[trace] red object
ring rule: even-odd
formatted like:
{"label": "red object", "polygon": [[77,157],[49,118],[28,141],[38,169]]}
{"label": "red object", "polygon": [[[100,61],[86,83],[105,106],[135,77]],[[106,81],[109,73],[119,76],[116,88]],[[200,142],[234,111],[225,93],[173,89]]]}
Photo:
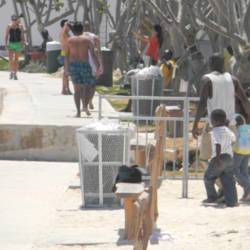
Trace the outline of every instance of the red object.
{"label": "red object", "polygon": [[158,50],[159,52],[159,45],[158,40],[156,36],[151,36],[149,39],[148,47],[146,51],[146,55],[153,59],[153,60],[158,61],[159,59]]}

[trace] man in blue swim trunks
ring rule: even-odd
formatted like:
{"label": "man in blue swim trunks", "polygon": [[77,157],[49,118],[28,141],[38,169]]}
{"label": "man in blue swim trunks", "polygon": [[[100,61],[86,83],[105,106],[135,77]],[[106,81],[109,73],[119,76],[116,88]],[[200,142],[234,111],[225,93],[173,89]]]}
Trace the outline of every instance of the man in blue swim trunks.
{"label": "man in blue swim trunks", "polygon": [[83,95],[83,91],[88,94],[84,95],[86,99],[82,100],[84,105],[83,109],[87,115],[91,115],[90,114],[88,107],[90,99],[90,94],[92,89],[95,85],[95,79],[92,74],[92,70],[89,63],[89,59],[88,52],[90,51],[92,57],[97,69],[97,75],[100,70],[100,64],[96,55],[94,45],[88,37],[84,35],[82,35],[83,31],[83,27],[82,23],[78,22],[73,22],[75,23],[69,25],[74,35],[68,39],[68,44],[67,48],[65,52],[65,72],[71,76],[72,81],[74,85],[74,99],[77,111],[76,117],[80,117],[80,102]]}

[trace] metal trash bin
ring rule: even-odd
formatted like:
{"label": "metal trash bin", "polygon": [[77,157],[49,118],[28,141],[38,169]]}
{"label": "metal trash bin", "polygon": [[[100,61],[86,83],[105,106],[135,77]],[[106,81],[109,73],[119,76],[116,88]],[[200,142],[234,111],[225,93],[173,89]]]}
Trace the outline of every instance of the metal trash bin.
{"label": "metal trash bin", "polygon": [[129,128],[118,124],[114,125],[110,123],[105,125],[102,121],[77,129],[77,137],[79,152],[79,162],[81,186],[82,204],[83,207],[108,206],[121,204],[120,202],[115,196],[112,190],[120,165],[128,165],[129,161]]}
{"label": "metal trash bin", "polygon": [[[132,77],[132,96],[151,96],[153,97],[158,96],[162,96],[163,94],[163,84],[162,82],[163,80],[161,76],[147,75],[141,75],[137,74],[133,76]],[[152,100],[147,99],[143,100],[132,100],[132,111],[134,116],[146,116],[150,117],[154,116],[154,114],[156,107],[160,104],[160,100]]]}
{"label": "metal trash bin", "polygon": [[114,85],[113,84],[113,51],[107,48],[102,48],[101,51],[102,62],[103,68],[103,73],[97,80],[97,85],[108,86],[106,87]]}
{"label": "metal trash bin", "polygon": [[53,42],[47,42],[46,49],[46,62],[47,72],[49,73],[53,73],[57,71],[60,66],[59,60],[58,59],[61,51],[61,47],[59,42],[55,41],[51,41]]}

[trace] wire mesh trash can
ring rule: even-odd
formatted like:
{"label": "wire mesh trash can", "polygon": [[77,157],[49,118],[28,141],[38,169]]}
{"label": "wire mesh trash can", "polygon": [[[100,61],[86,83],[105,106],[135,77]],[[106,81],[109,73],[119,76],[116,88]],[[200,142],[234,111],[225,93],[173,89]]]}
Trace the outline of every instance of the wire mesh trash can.
{"label": "wire mesh trash can", "polygon": [[118,124],[103,124],[101,121],[81,128],[77,130],[77,137],[79,152],[79,162],[81,186],[82,204],[83,207],[108,206],[117,205],[121,203],[115,196],[112,190],[120,166],[124,164],[128,165],[129,161],[129,128]]}
{"label": "wire mesh trash can", "polygon": [[[147,75],[141,75],[137,74],[133,76],[132,77],[132,96],[151,96],[153,97],[158,96],[162,96],[163,94],[163,87],[162,78],[161,76]],[[156,100],[152,100],[146,99],[144,100],[132,100],[132,111],[134,116],[146,116],[150,117],[154,116],[154,113],[156,108],[160,103],[160,101]]]}

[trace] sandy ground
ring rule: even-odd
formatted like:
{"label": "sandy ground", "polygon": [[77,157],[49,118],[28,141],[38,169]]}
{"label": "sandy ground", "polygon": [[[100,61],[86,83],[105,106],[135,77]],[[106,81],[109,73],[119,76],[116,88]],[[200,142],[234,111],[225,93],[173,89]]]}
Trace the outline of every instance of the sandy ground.
{"label": "sandy ground", "polygon": [[[222,205],[215,204],[208,206],[201,205],[201,202],[204,198],[204,190],[202,181],[196,181],[194,180],[189,182],[189,199],[181,199],[181,181],[165,180],[159,190],[159,206],[160,214],[157,224],[157,228],[147,249],[156,249],[163,250],[167,249],[182,250],[197,249],[215,250],[250,249],[250,225],[249,204],[240,203],[240,207],[232,208],[227,208]],[[37,246],[33,249],[60,250],[94,250],[105,249],[109,250],[118,249],[124,250],[133,249],[132,245],[122,239],[123,219],[123,209],[94,209],[78,210],[80,199],[80,190],[68,190],[65,195],[64,203],[60,209],[58,209],[56,220],[54,222],[53,229],[49,236],[53,238],[54,246]],[[239,196],[241,197],[242,191],[238,186]],[[57,238],[57,243],[54,239]]]}

